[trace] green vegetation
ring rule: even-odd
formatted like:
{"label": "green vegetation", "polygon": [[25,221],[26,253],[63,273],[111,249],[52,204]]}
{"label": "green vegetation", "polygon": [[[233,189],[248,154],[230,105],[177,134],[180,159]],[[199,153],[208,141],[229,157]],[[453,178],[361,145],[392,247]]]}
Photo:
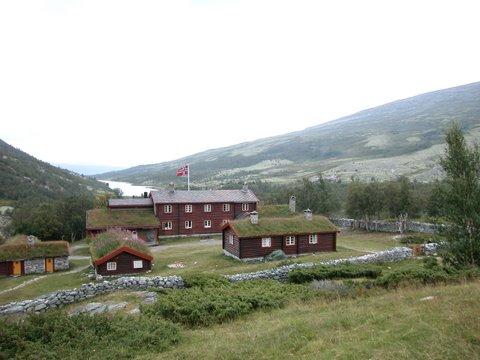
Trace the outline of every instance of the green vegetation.
{"label": "green vegetation", "polygon": [[96,260],[121,247],[128,247],[139,251],[146,254],[150,254],[150,248],[141,240],[133,240],[131,232],[118,229],[110,229],[105,232],[99,234],[90,241],[90,250],[93,260]]}
{"label": "green vegetation", "polygon": [[11,260],[21,260],[38,258],[68,256],[69,254],[69,244],[65,241],[46,241],[42,242],[37,242],[32,245],[29,245],[25,243],[19,243],[0,245],[0,261]]}
{"label": "green vegetation", "polygon": [[56,359],[60,358],[77,359],[104,359],[119,358],[126,359],[149,353],[159,353],[170,348],[180,340],[180,328],[157,317],[147,316],[137,317],[97,315],[93,316],[87,315],[70,316],[59,311],[53,311],[40,315],[31,315],[25,321],[17,322],[0,319],[0,359]]}
{"label": "green vegetation", "polygon": [[229,222],[239,237],[259,236],[267,234],[271,236],[289,234],[303,234],[325,232],[336,232],[338,229],[325,217],[317,215],[313,216],[312,220],[308,220],[302,215],[299,216],[286,218],[260,218],[257,225],[252,224],[249,219],[236,220],[235,222]]}
{"label": "green vegetation", "polygon": [[297,215],[291,212],[290,211],[288,205],[267,205],[261,204],[263,205],[259,205],[258,209],[259,215],[261,218],[266,217],[272,218],[289,217]]}
{"label": "green vegetation", "polygon": [[290,282],[299,284],[313,281],[314,280],[337,279],[366,278],[377,278],[382,272],[382,267],[378,265],[362,265],[342,264],[344,265],[330,266],[322,265],[307,269],[298,269],[294,270],[289,273],[289,280]]}
{"label": "green vegetation", "polygon": [[154,214],[152,209],[135,209],[121,210],[99,209],[88,210],[86,220],[87,228],[121,227],[132,226],[159,226],[159,220]]}

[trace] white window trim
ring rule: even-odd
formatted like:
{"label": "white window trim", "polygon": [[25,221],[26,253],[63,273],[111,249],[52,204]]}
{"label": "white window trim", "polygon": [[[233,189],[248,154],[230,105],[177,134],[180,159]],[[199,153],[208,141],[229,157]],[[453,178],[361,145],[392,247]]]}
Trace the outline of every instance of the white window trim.
{"label": "white window trim", "polygon": [[242,211],[249,211],[249,204],[247,203],[242,203]]}
{"label": "white window trim", "polygon": [[163,223],[163,230],[171,230],[173,229],[173,225],[172,221],[167,221]]}
{"label": "white window trim", "polygon": [[296,240],[295,236],[286,236],[286,241],[285,239],[286,246],[292,246],[296,244]]}
{"label": "white window trim", "polygon": [[223,206],[223,212],[229,212],[230,210],[230,204],[228,203],[224,203]]}
{"label": "white window trim", "polygon": [[223,220],[222,221],[222,226],[226,224],[226,222],[227,224],[229,220],[225,219]]}
{"label": "white window trim", "polygon": [[184,226],[185,224],[185,229],[192,229],[193,227],[193,221],[189,220],[186,220]]}
{"label": "white window trim", "polygon": [[212,210],[212,205],[210,204],[204,204],[204,212],[211,212]]}
{"label": "white window trim", "polygon": [[172,213],[173,207],[172,205],[164,205],[164,213]]}
{"label": "white window trim", "polygon": [[211,220],[204,220],[204,228],[211,228]]}
{"label": "white window trim", "polygon": [[142,269],[143,267],[143,260],[134,260],[133,263],[133,268],[136,269]]}
{"label": "white window trim", "polygon": [[309,244],[317,244],[318,242],[318,235],[316,234],[312,234],[310,235],[309,236]]}
{"label": "white window trim", "polygon": [[193,211],[193,205],[191,204],[186,204],[185,207],[185,213],[192,213]]}
{"label": "white window trim", "polygon": [[106,267],[108,272],[109,271],[116,271],[117,269],[117,263],[115,262],[107,262]]}
{"label": "white window trim", "polygon": [[262,245],[261,243],[262,248],[267,248],[271,247],[271,238],[269,237],[267,238],[263,238],[261,239],[262,243]]}
{"label": "white window trim", "polygon": [[229,234],[228,236],[228,240],[229,244],[233,245],[234,241],[234,237],[233,234]]}

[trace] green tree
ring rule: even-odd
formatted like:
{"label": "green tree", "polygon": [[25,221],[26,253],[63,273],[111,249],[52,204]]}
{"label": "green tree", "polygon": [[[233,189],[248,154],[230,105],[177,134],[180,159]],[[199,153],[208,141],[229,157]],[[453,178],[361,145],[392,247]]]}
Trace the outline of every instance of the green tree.
{"label": "green tree", "polygon": [[296,195],[299,209],[311,209],[314,213],[327,214],[338,209],[339,207],[339,203],[331,188],[330,184],[325,181],[321,175],[320,175],[317,181],[312,181],[306,178],[302,180],[302,183]]}
{"label": "green tree", "polygon": [[448,224],[443,231],[447,241],[445,256],[445,260],[455,265],[480,265],[480,259],[480,151],[477,144],[469,148],[459,125],[455,122],[446,133],[446,140],[447,146],[444,155],[440,161],[446,176],[443,189],[443,212]]}
{"label": "green tree", "polygon": [[357,181],[353,181],[348,187],[347,190],[346,211],[349,216],[358,219],[365,219],[367,222],[374,219],[378,219],[383,210],[385,203],[385,194],[380,184],[373,178],[369,183],[361,183]]}
{"label": "green tree", "polygon": [[407,177],[402,176],[397,181],[388,183],[385,191],[387,196],[386,197],[388,210],[391,217],[398,218],[402,220],[406,220],[410,217],[417,215],[417,208],[413,195],[413,185]]}

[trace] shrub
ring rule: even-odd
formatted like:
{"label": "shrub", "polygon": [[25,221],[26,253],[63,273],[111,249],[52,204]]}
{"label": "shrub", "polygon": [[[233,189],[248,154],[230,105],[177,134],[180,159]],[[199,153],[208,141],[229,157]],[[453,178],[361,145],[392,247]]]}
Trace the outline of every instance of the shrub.
{"label": "shrub", "polygon": [[21,322],[14,322],[0,319],[0,359],[56,359],[60,358],[81,359],[132,358],[143,353],[164,351],[180,340],[180,330],[178,326],[157,317],[147,317],[141,316],[136,318],[120,316],[97,315],[93,316],[85,315],[70,316],[58,311],[53,311],[40,315],[32,315]]}
{"label": "shrub", "polygon": [[227,285],[230,283],[225,277],[221,275],[213,274],[199,273],[201,274],[187,274],[182,276],[185,283],[186,287],[202,287],[200,288],[209,287],[218,287]]}
{"label": "shrub", "polygon": [[290,272],[288,276],[289,281],[293,283],[303,283],[310,282],[314,280],[337,279],[346,279],[366,277],[369,278],[376,278],[381,274],[382,268],[377,265],[364,265],[342,264],[343,265],[332,266],[321,265],[308,269],[296,269]]}
{"label": "shrub", "polygon": [[416,284],[433,284],[441,282],[445,282],[450,279],[452,281],[452,276],[447,273],[442,267],[434,268],[424,268],[403,269],[389,272],[379,277],[375,280],[375,285],[387,288],[393,288],[398,286],[403,283]]}
{"label": "shrub", "polygon": [[285,253],[282,250],[278,249],[279,250],[275,250],[266,256],[265,257],[265,261],[274,261],[283,260],[287,258]]}

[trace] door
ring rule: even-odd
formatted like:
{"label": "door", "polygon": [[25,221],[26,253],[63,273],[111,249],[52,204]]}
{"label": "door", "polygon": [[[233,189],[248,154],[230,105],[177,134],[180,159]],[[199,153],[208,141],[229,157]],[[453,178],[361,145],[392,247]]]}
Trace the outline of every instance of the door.
{"label": "door", "polygon": [[53,258],[46,258],[46,272],[50,273],[54,272],[54,267]]}
{"label": "door", "polygon": [[21,275],[22,271],[21,270],[21,261],[13,261],[12,264],[12,274],[13,276],[17,276]]}

